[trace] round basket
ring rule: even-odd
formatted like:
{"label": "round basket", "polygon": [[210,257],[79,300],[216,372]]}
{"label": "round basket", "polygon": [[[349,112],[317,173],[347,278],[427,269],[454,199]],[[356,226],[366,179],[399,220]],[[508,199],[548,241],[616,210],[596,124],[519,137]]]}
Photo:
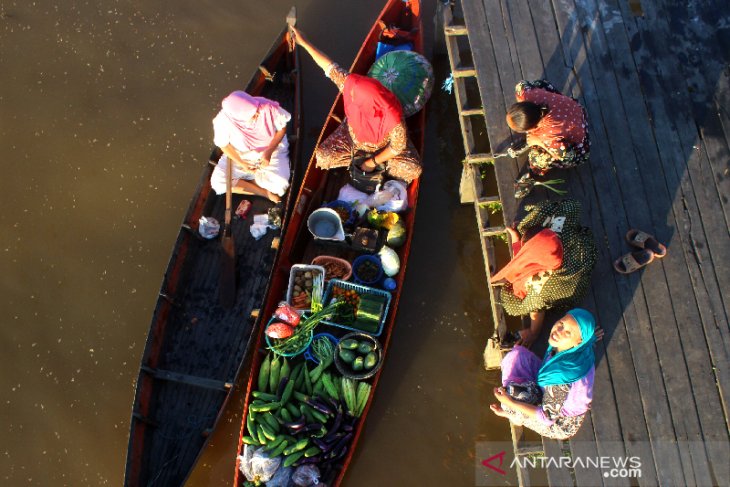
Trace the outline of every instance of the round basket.
{"label": "round basket", "polygon": [[341,277],[337,276],[333,276],[329,275],[325,272],[325,281],[328,281],[333,278],[342,280],[347,281],[352,275],[352,267],[350,263],[346,260],[336,257],[324,255],[315,257],[312,261],[312,265],[316,265],[324,267],[326,270],[326,263],[337,263],[343,266],[347,269],[346,273]]}
{"label": "round basket", "polygon": [[307,349],[304,353],[304,357],[308,360],[312,361],[316,364],[319,364],[319,361],[316,357],[312,349],[312,343],[317,339],[323,337],[329,339],[333,345],[335,349],[335,354],[338,352],[336,351],[339,340],[337,337],[328,333],[319,333],[314,335],[311,342]]}
{"label": "round basket", "polygon": [[[360,380],[369,378],[375,375],[383,363],[384,356],[382,347],[377,339],[366,333],[356,332],[352,332],[341,337],[335,351],[334,361],[337,369],[343,376],[353,379]],[[340,356],[341,345],[343,341],[351,338],[359,341],[369,341],[373,346],[373,351],[377,356],[376,362],[372,369],[359,372],[354,372],[349,364],[343,360]]]}
{"label": "round basket", "polygon": [[[379,282],[383,276],[383,268],[379,257],[372,255],[366,254],[358,257],[352,262],[352,272],[353,278],[356,283],[371,286]],[[374,279],[366,280],[361,277],[357,272],[360,265],[365,262],[371,262],[377,266],[378,271],[376,276]]]}
{"label": "round basket", "polygon": [[349,216],[347,219],[344,219],[340,216],[343,225],[350,225],[354,224],[356,219],[357,215],[353,208],[353,205],[349,202],[341,200],[336,200],[326,204],[325,207],[332,209],[341,208],[348,212]]}
{"label": "round basket", "polygon": [[[304,340],[302,347],[294,351],[287,353],[282,353],[274,352],[280,355],[286,357],[291,357],[304,353],[310,345],[313,339],[313,333],[314,332],[310,331],[307,339]],[[272,345],[277,343],[286,339],[279,339],[271,338],[266,334],[266,330],[272,323],[277,322],[276,318],[272,317],[267,324],[264,333],[265,340],[268,348],[271,349]]]}

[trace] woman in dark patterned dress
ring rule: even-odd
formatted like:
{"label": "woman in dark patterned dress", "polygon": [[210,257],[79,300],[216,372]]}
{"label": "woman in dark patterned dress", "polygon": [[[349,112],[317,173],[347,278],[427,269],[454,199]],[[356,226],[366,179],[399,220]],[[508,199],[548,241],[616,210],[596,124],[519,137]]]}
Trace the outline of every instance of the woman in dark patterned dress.
{"label": "woman in dark patterned dress", "polygon": [[414,146],[408,138],[402,107],[397,98],[378,81],[369,77],[350,73],[334,62],[310,43],[298,30],[293,28],[296,42],[306,50],[334,83],[342,93],[346,120],[316,148],[317,166],[323,169],[330,169],[349,166],[353,153],[365,153],[369,155],[359,167],[367,173],[383,167],[389,177],[402,180],[409,183],[420,176],[421,172],[420,158]]}
{"label": "woman in dark patterned dress", "polygon": [[589,158],[590,144],[587,119],[585,111],[577,101],[558,92],[549,82],[542,80],[531,82],[522,80],[516,85],[515,94],[517,102],[509,108],[506,117],[507,123],[512,130],[519,133],[526,133],[526,146],[522,151],[508,150],[509,156],[516,157],[525,151],[529,150],[528,160],[530,168],[516,180],[516,197],[524,197],[530,190],[519,191],[522,187],[531,188],[528,184],[533,177],[545,175],[552,168],[571,168],[587,162]]}
{"label": "woman in dark patterned dress", "polygon": [[574,308],[554,324],[549,337],[549,346],[542,361],[529,350],[518,345],[506,355],[502,362],[502,387],[495,388],[494,393],[500,404],[491,404],[490,409],[499,416],[507,418],[514,423],[528,428],[545,437],[556,439],[569,439],[577,433],[591,404],[595,370],[593,344],[600,335],[596,330],[595,318],[586,309]]}
{"label": "woman in dark patterned dress", "polygon": [[559,201],[545,201],[525,207],[527,214],[517,226],[516,230],[508,228],[513,246],[513,260],[490,279],[493,285],[503,285],[498,298],[505,311],[512,316],[530,315],[531,322],[530,328],[521,330],[519,344],[529,346],[540,333],[546,310],[551,308],[566,309],[579,305],[588,290],[591,274],[596,262],[597,251],[592,232],[580,224],[581,205],[577,200],[566,199]]}

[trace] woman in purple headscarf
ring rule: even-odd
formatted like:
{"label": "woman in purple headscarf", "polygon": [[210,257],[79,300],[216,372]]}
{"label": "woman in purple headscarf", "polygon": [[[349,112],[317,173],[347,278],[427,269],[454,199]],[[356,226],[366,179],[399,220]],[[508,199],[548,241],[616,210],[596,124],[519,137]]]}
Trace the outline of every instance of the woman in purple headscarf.
{"label": "woman in purple headscarf", "polygon": [[222,109],[213,120],[214,132],[214,143],[224,152],[211,176],[211,185],[218,195],[226,192],[226,166],[233,160],[232,175],[232,192],[237,193],[259,195],[278,203],[288,188],[290,172],[286,126],[292,116],[276,102],[260,97],[254,97],[243,91],[234,91],[222,101]]}

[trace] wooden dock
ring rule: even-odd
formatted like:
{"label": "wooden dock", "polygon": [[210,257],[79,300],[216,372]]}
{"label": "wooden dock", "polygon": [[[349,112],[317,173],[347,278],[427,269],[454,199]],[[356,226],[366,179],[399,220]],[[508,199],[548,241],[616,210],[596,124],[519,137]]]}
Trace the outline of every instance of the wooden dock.
{"label": "wooden dock", "polygon": [[[478,166],[486,151],[502,152],[521,137],[510,132],[504,120],[506,108],[514,102],[514,85],[520,80],[548,79],[561,91],[578,99],[588,112],[592,146],[590,163],[576,170],[555,172],[554,177],[566,178],[569,196],[582,201],[585,225],[593,230],[600,251],[591,291],[583,306],[593,311],[607,335],[597,349],[597,369],[592,410],[577,436],[569,442],[542,441],[545,454],[639,456],[643,462],[641,479],[604,478],[596,468],[546,469],[549,485],[730,485],[730,323],[730,3],[724,0],[679,2],[668,0],[457,0],[453,12],[444,12],[444,31],[453,71],[466,153],[464,183],[471,188],[488,274],[505,262],[495,262],[495,247],[503,244],[495,237],[520,214],[522,204],[556,196],[537,191],[521,203],[513,198],[513,182],[525,160],[499,159],[491,166]],[[612,269],[613,260],[630,250],[623,235],[632,227],[650,232],[669,247],[668,256],[627,277]],[[490,288],[497,336],[509,328]],[[496,338],[487,348],[487,357],[499,356]],[[531,484],[527,469],[518,471],[520,485]],[[521,430],[513,428],[515,455],[520,447]],[[502,211],[491,215],[483,208],[501,202]],[[469,96],[471,82],[478,90],[477,100]]]}

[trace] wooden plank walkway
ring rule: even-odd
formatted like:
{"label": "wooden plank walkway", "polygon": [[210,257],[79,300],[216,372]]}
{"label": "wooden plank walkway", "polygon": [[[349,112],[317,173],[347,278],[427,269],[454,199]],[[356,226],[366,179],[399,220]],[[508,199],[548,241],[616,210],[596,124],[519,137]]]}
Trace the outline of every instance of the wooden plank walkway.
{"label": "wooden plank walkway", "polygon": [[[639,456],[642,460],[642,478],[632,480],[640,485],[730,485],[730,320],[730,2],[719,0],[702,2],[590,0],[460,0],[473,64],[456,66],[462,78],[475,74],[482,103],[482,107],[491,151],[502,152],[521,136],[510,132],[504,121],[505,108],[514,102],[514,85],[520,80],[548,79],[560,90],[578,99],[587,109],[592,143],[590,164],[575,170],[550,173],[568,180],[566,190],[583,204],[584,224],[592,228],[600,249],[591,292],[584,305],[595,313],[607,336],[599,347],[593,409],[576,438],[567,444],[544,440],[544,452],[554,455],[569,448],[573,455]],[[618,275],[612,268],[612,261],[629,250],[623,235],[632,227],[650,232],[669,247],[668,256],[631,276]],[[513,198],[513,181],[525,160],[498,159],[493,167],[505,222],[512,223],[524,205],[551,196],[537,191],[521,203]],[[630,480],[603,478],[596,469],[578,468],[571,472],[552,468],[547,473],[551,485],[629,485]],[[456,21],[445,37],[464,33]],[[520,484],[530,484],[523,471],[519,474]]]}

